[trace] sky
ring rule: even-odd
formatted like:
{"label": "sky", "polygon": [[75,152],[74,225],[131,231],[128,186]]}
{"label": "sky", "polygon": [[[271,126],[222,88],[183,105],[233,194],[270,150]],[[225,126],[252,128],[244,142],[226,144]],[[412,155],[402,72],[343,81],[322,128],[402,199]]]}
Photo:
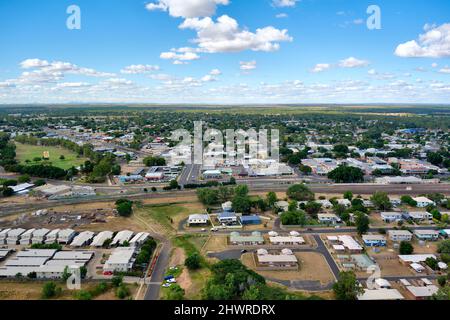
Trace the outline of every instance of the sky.
{"label": "sky", "polygon": [[240,104],[324,103],[448,103],[450,99],[450,0],[151,0],[0,0],[0,104],[65,103],[157,103]]}

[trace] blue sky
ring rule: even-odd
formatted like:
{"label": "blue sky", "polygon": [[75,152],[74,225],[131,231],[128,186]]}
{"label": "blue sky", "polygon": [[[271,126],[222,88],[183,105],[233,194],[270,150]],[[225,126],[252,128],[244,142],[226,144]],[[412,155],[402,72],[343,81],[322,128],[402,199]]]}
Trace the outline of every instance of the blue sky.
{"label": "blue sky", "polygon": [[[0,0],[0,103],[134,102],[141,103],[377,103],[385,102],[424,103],[448,103],[450,96],[450,2],[445,0],[381,0],[375,1],[353,0],[72,0]],[[68,6],[76,4],[81,10],[81,30],[69,30],[66,25]],[[375,4],[381,9],[381,30],[369,30],[366,23],[370,15],[365,12],[370,4]]]}

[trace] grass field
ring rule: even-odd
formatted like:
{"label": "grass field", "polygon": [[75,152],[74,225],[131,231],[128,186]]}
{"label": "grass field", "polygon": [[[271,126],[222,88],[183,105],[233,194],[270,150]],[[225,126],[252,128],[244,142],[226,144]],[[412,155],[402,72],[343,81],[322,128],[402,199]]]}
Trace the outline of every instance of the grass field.
{"label": "grass field", "polygon": [[[43,152],[48,151],[50,157],[49,161],[53,166],[58,167],[64,169],[68,169],[73,166],[77,167],[86,161],[87,159],[82,158],[78,158],[76,154],[69,150],[62,148],[56,147],[38,146],[21,144],[16,142],[16,159],[22,164],[27,164],[25,160],[31,160],[30,164],[35,164],[41,162],[34,162],[33,159],[36,158],[42,158]],[[65,159],[63,160],[59,159],[62,154]]]}

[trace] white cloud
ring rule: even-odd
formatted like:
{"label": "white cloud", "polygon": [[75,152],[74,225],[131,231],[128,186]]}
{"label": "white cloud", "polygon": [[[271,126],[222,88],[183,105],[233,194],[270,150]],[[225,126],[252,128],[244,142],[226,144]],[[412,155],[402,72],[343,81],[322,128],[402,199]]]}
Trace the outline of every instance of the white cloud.
{"label": "white cloud", "polygon": [[156,65],[130,65],[121,70],[121,73],[124,74],[143,74],[151,72],[160,70],[160,67]]}
{"label": "white cloud", "polygon": [[435,26],[425,25],[424,28],[425,33],[420,35],[417,41],[415,40],[408,41],[397,46],[395,54],[400,57],[424,57],[433,58],[450,57],[450,22],[437,27]]}
{"label": "white cloud", "polygon": [[361,19],[357,19],[353,20],[353,24],[360,25],[364,23],[364,20],[360,18]]}
{"label": "white cloud", "polygon": [[75,88],[86,87],[90,86],[90,84],[85,82],[66,82],[64,83],[58,83],[56,87],[57,88]]}
{"label": "white cloud", "polygon": [[377,73],[375,69],[372,69],[368,71],[368,74],[371,75],[376,75]]}
{"label": "white cloud", "polygon": [[246,61],[241,61],[240,64],[240,69],[247,72],[252,70],[256,69],[257,65],[257,63],[256,61],[252,61],[244,62]]}
{"label": "white cloud", "polygon": [[297,4],[296,3],[300,1],[301,0],[273,0],[272,3],[273,6],[276,7],[293,7]]}
{"label": "white cloud", "polygon": [[212,70],[211,70],[209,74],[215,76],[221,75],[223,73],[218,69],[214,69]]}
{"label": "white cloud", "polygon": [[446,66],[444,67],[439,70],[440,73],[449,74],[450,74],[450,67],[448,66]]}
{"label": "white cloud", "polygon": [[237,21],[227,15],[223,15],[217,19],[217,23],[208,17],[200,19],[196,18],[186,19],[180,26],[181,29],[192,29],[197,31],[197,38],[192,41],[199,46],[198,51],[211,53],[226,52],[237,52],[246,50],[261,51],[276,51],[280,47],[279,42],[290,42],[294,39],[288,35],[288,29],[280,30],[270,26],[262,28],[258,28],[254,33],[247,30],[240,29]]}
{"label": "white cloud", "polygon": [[288,14],[284,13],[279,13],[281,14],[278,14],[274,17],[279,18],[288,18]]}
{"label": "white cloud", "polygon": [[148,3],[146,6],[147,9],[151,11],[156,10],[168,11],[171,16],[174,17],[192,18],[199,17],[209,17],[215,14],[218,5],[227,5],[231,2],[228,0],[159,0],[158,2]]}
{"label": "white cloud", "polygon": [[165,52],[161,53],[160,57],[161,59],[170,60],[174,60],[174,62],[173,63],[178,65],[183,64],[187,64],[188,62],[186,61],[191,61],[200,59],[200,57],[197,53],[193,52],[185,51],[182,50],[180,51],[176,49],[173,49],[169,52]]}
{"label": "white cloud", "polygon": [[37,59],[26,59],[20,63],[21,68],[25,69],[36,68],[45,67],[49,65],[49,62],[45,60]]}
{"label": "white cloud", "polygon": [[434,68],[438,67],[438,64],[437,63],[433,63],[431,64],[432,68]]}
{"label": "white cloud", "polygon": [[370,64],[368,61],[364,60],[360,60],[356,58],[352,57],[349,57],[349,58],[342,60],[339,62],[339,66],[343,68],[354,68],[365,67],[369,65]]}
{"label": "white cloud", "polygon": [[329,69],[331,68],[331,65],[326,63],[318,63],[320,64],[316,64],[312,70],[310,71],[314,73],[319,73]]}

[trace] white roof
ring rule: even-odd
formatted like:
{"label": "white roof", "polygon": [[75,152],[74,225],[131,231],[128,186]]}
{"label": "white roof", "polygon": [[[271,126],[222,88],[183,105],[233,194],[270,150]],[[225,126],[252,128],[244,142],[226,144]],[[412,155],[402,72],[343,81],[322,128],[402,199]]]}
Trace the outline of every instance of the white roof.
{"label": "white roof", "polygon": [[442,270],[447,270],[448,268],[448,267],[447,263],[442,262],[438,262],[438,267]]}
{"label": "white roof", "polygon": [[13,189],[14,192],[19,192],[30,188],[34,186],[34,184],[26,183],[22,183],[24,184],[20,184],[15,186],[12,186],[9,188]]}
{"label": "white roof", "polygon": [[55,230],[51,230],[46,236],[48,238],[57,238],[60,231],[60,229],[53,229]]}
{"label": "white roof", "polygon": [[296,231],[292,231],[291,230],[290,235],[295,237],[300,235],[300,233]]}
{"label": "white roof", "polygon": [[278,236],[278,233],[274,231],[270,231],[269,233],[268,231],[269,236],[276,237]]}
{"label": "white roof", "polygon": [[131,260],[135,252],[135,248],[131,247],[119,247],[114,250],[105,264],[105,268],[107,265],[116,264],[128,264]]}
{"label": "white roof", "polygon": [[72,229],[62,229],[64,230],[60,230],[58,234],[58,238],[67,238],[74,234],[76,232]]}
{"label": "white roof", "polygon": [[47,266],[68,266],[66,267],[73,266],[77,266],[82,267],[80,266],[85,266],[87,262],[86,260],[50,260],[44,265]]}
{"label": "white roof", "polygon": [[52,260],[90,260],[94,254],[94,252],[90,251],[58,251],[54,256]]}
{"label": "white roof", "polygon": [[344,251],[345,249],[346,248],[342,245],[333,245],[333,249],[337,251]]}
{"label": "white roof", "polygon": [[71,241],[71,246],[75,247],[79,247],[84,245],[90,240],[94,237],[94,233],[90,231],[85,231],[83,232],[82,232],[74,238],[72,242]]}
{"label": "white roof", "polygon": [[128,230],[124,230],[117,233],[112,242],[113,245],[120,244],[122,244],[126,241],[130,241],[134,233],[134,232]]}
{"label": "white roof", "polygon": [[400,282],[405,286],[410,286],[411,284],[408,280],[404,279],[400,279]]}
{"label": "white roof", "polygon": [[109,231],[103,231],[101,232],[95,236],[91,244],[91,245],[95,247],[102,247],[106,240],[111,239],[112,239],[113,235],[113,232]]}
{"label": "white roof", "polygon": [[9,238],[13,237],[17,237],[23,234],[26,230],[22,228],[18,228],[16,229],[12,229],[8,232],[8,236]]}
{"label": "white roof", "polygon": [[369,241],[373,240],[378,241],[385,241],[386,239],[387,238],[383,235],[363,235],[362,238],[365,242],[366,240]]}
{"label": "white roof", "polygon": [[351,250],[363,250],[363,249],[356,241],[352,236],[346,235],[342,235],[338,236],[340,242],[342,242],[342,245],[348,249]]}
{"label": "white roof", "polygon": [[48,257],[19,257],[21,258],[10,259],[6,261],[5,266],[20,266],[27,267],[36,266],[40,266],[44,264],[48,259]]}
{"label": "white roof", "polygon": [[3,230],[0,232],[0,237],[6,237],[8,233],[11,229],[12,228],[8,228]]}
{"label": "white roof", "polygon": [[381,215],[384,216],[400,216],[404,215],[400,212],[396,212],[395,211],[391,212],[381,212]]}
{"label": "white roof", "polygon": [[422,271],[426,269],[420,264],[418,263],[412,263],[410,266],[416,271]]}
{"label": "white roof", "polygon": [[21,236],[23,238],[28,237],[32,237],[32,236],[34,233],[36,229],[28,229],[28,230],[24,232]]}
{"label": "white roof", "polygon": [[376,281],[375,282],[378,286],[383,287],[391,287],[391,286],[390,282],[385,279],[379,278],[374,280]]}
{"label": "white roof", "polygon": [[141,232],[137,234],[130,240],[130,244],[134,244],[139,242],[143,242],[145,241],[149,238],[150,234],[145,232]]}
{"label": "white roof", "polygon": [[193,215],[189,215],[189,220],[209,220],[209,216],[206,214],[191,214]]}
{"label": "white roof", "polygon": [[406,236],[412,236],[412,233],[410,231],[406,230],[390,230],[388,231],[389,235]]}
{"label": "white roof", "polygon": [[327,239],[330,241],[337,241],[340,239],[336,236],[327,236]]}
{"label": "white roof", "polygon": [[413,255],[399,255],[399,259],[405,262],[412,263],[416,263],[423,262],[428,258],[432,258],[436,259],[436,256],[432,254],[417,254]]}
{"label": "white roof", "polygon": [[304,243],[305,241],[303,237],[285,236],[277,236],[275,237],[270,237],[270,242],[275,243],[293,243],[291,242],[298,243]]}
{"label": "white roof", "polygon": [[420,197],[412,198],[417,202],[433,203],[434,203],[434,202],[426,197],[422,197],[424,196]]}
{"label": "white roof", "polygon": [[413,233],[420,235],[431,235],[429,234],[435,235],[439,235],[439,231],[435,230],[430,230],[418,229],[413,231],[415,232]]}
{"label": "white roof", "polygon": [[363,294],[358,296],[358,300],[404,300],[404,298],[402,294],[396,289],[380,289],[374,290],[364,289],[364,293]]}
{"label": "white roof", "polygon": [[439,290],[437,286],[433,285],[431,285],[429,286],[418,287],[414,286],[407,286],[406,288],[416,297],[429,297],[436,293]]}
{"label": "white roof", "polygon": [[258,261],[262,263],[294,263],[298,262],[297,257],[294,255],[259,255],[258,257]]}
{"label": "white roof", "polygon": [[28,250],[23,250],[17,253],[17,257],[35,257],[48,258],[53,257],[57,250],[51,249],[26,249]]}

